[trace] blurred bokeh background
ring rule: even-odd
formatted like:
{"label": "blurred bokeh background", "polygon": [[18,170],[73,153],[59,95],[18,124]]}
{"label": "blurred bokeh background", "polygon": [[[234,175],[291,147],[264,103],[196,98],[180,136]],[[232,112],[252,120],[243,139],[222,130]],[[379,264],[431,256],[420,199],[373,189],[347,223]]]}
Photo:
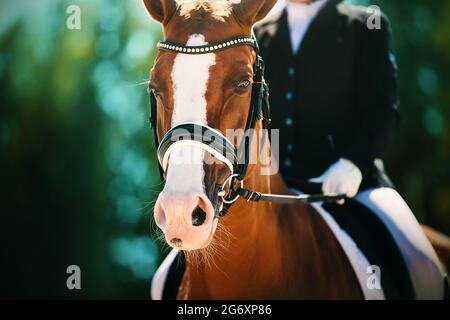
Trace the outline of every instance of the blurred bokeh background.
{"label": "blurred bokeh background", "polygon": [[[149,19],[138,0],[18,0],[14,1],[0,0],[0,241],[0,298],[149,298],[150,280],[165,251],[154,239],[152,225],[152,205],[161,187],[150,129],[147,124],[148,110],[147,79],[155,54],[155,44],[161,37],[160,27]],[[401,107],[402,123],[385,156],[387,170],[420,221],[450,234],[450,24],[450,2],[446,0],[424,0],[368,1],[358,0],[350,2],[363,5],[378,4],[390,18],[394,32],[394,42],[400,71]],[[66,287],[66,267],[73,264],[79,265],[82,272],[82,290],[69,291]],[[70,30],[66,27],[67,7],[76,4],[81,10],[81,30]]]}

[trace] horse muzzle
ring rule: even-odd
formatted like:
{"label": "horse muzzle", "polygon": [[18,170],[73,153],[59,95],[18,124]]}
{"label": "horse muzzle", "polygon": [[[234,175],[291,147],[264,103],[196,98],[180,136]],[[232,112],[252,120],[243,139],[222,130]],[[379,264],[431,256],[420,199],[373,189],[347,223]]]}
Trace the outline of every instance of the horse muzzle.
{"label": "horse muzzle", "polygon": [[167,243],[173,247],[182,250],[192,250],[199,249],[209,244],[211,240],[217,225],[217,219],[215,219],[214,209],[211,202],[205,194],[200,192],[189,192],[185,193],[167,192],[163,191],[158,198],[155,206],[155,210],[154,214],[156,223],[163,232]]}

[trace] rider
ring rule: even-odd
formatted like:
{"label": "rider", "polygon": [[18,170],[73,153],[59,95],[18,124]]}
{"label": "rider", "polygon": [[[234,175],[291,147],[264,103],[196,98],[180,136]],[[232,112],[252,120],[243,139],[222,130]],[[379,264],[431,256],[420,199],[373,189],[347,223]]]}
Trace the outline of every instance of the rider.
{"label": "rider", "polygon": [[[342,4],[340,0],[289,0],[285,9],[274,14],[256,27],[255,31],[266,66],[266,79],[270,87],[272,127],[280,129],[280,146],[279,163],[280,171],[288,185],[301,189],[301,181],[321,183],[323,194],[345,194],[356,201],[347,201],[342,205],[324,205],[325,208],[358,245],[370,251],[370,246],[356,230],[363,225],[368,234],[377,232],[377,241],[382,241],[385,249],[404,250],[395,262],[375,252],[369,253],[368,260],[382,264],[385,282],[382,287],[389,286],[389,277],[397,278],[409,273],[412,278],[418,277],[408,264],[415,258],[415,252],[429,247],[418,223],[414,226],[417,236],[412,245],[401,242],[401,235],[406,233],[398,219],[400,211],[407,215],[412,213],[393,187],[383,168],[383,162],[379,159],[399,121],[397,87],[397,67],[391,45],[391,31],[387,18],[376,10]],[[412,288],[409,279],[403,278],[400,289],[390,297],[412,298],[417,293],[418,287]],[[411,246],[412,250],[406,253],[404,247]],[[426,279],[411,279],[417,283]]]}
{"label": "rider", "polygon": [[295,180],[313,179],[323,182],[323,192],[329,194],[345,193],[352,198],[359,191],[375,187],[393,186],[384,173],[381,161],[375,161],[381,154],[398,122],[397,101],[396,66],[390,43],[390,32],[386,18],[382,19],[381,30],[369,30],[366,26],[366,10],[341,4],[335,0],[290,0],[285,10],[256,28],[257,35],[266,67],[266,79],[270,86],[270,99],[272,107],[272,128],[280,128],[280,140],[285,145],[280,147],[280,170],[285,179],[295,185]]}

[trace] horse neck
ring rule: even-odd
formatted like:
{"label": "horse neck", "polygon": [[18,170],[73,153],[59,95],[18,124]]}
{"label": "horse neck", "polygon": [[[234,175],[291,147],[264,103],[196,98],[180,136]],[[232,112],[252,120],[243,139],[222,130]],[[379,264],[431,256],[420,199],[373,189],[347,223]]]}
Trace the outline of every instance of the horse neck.
{"label": "horse neck", "polygon": [[[258,269],[259,276],[255,288],[259,288],[262,283],[271,283],[276,275],[282,273],[283,269],[279,241],[275,240],[280,236],[274,204],[267,202],[254,203],[239,199],[231,208],[229,212],[220,222],[212,245],[214,249],[206,251],[203,263],[200,267],[205,272],[198,273],[199,262],[189,258],[199,258],[195,255],[188,255],[188,263],[197,266],[190,269],[190,277],[197,280],[197,284],[201,283],[210,290],[216,287],[220,288],[220,294],[226,294],[227,289],[223,284],[223,280],[232,275],[239,275],[244,279],[251,279],[255,264],[265,268]],[[261,170],[266,167],[258,162],[250,167],[244,182],[244,187],[257,191],[267,193],[290,193],[279,174],[267,175],[260,175]],[[236,286],[243,285],[238,282],[228,278],[229,290],[244,293],[243,287],[236,291]],[[206,298],[201,295],[197,298]],[[267,143],[265,148],[270,148]],[[249,296],[255,296],[254,292]],[[192,286],[194,281],[190,281]],[[221,277],[226,277],[220,280]]]}
{"label": "horse neck", "polygon": [[[240,238],[258,238],[265,237],[264,233],[272,227],[276,230],[276,216],[273,202],[250,202],[240,198],[231,208],[230,212],[223,222],[230,230],[238,235],[247,235]],[[250,166],[244,182],[244,188],[254,191],[271,194],[290,194],[292,193],[286,185],[278,171],[273,169],[279,166],[274,164],[277,160],[271,159],[271,169],[266,165],[262,164],[261,161],[255,161],[255,164]],[[255,155],[259,152],[255,151],[259,147],[264,149],[258,153],[267,157],[271,152],[271,147],[266,135],[264,140],[257,146],[253,145],[251,154]],[[269,174],[270,170],[275,171]]]}
{"label": "horse neck", "polygon": [[[347,258],[327,225],[313,207],[284,205],[268,202],[253,203],[240,199],[232,207],[229,213],[221,220],[212,250],[206,251],[205,259],[193,260],[194,256],[188,255],[188,266],[178,298],[203,299],[247,299],[288,297],[293,298],[315,298],[340,299],[362,298],[360,288]],[[244,182],[247,188],[265,193],[284,194],[292,194],[278,173],[268,176],[259,174],[263,166],[259,162],[251,168]]]}

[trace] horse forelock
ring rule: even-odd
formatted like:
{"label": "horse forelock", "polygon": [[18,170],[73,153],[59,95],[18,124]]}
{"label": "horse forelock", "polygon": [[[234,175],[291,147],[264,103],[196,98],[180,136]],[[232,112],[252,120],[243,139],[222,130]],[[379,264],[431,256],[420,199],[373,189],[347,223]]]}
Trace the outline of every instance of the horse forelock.
{"label": "horse forelock", "polygon": [[179,11],[181,16],[185,18],[191,18],[194,12],[198,12],[203,11],[210,14],[213,18],[221,21],[226,17],[230,16],[232,12],[233,5],[239,4],[242,0],[176,0]]}

